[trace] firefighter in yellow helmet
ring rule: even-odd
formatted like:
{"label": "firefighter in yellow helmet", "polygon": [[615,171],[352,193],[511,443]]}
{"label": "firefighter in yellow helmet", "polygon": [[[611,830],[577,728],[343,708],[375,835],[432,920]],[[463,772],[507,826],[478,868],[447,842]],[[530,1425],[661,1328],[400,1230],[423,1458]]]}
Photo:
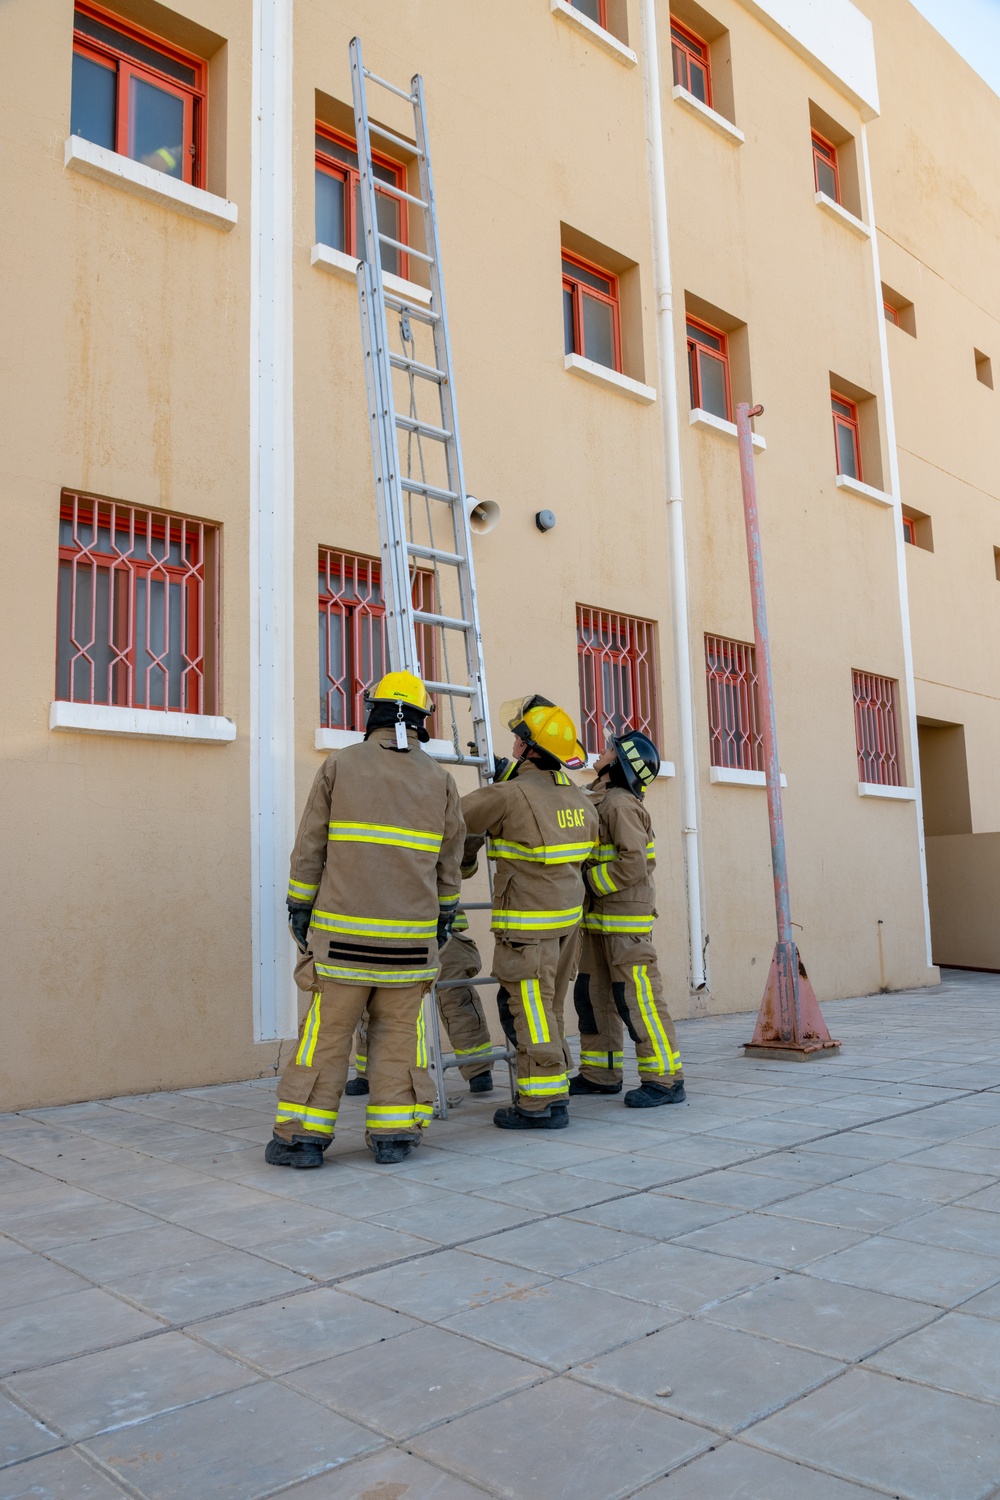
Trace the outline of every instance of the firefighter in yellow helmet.
{"label": "firefighter in yellow helmet", "polygon": [[503,1030],[517,1046],[518,1095],[515,1105],[497,1110],[493,1123],[504,1129],[557,1129],[568,1125],[568,1062],[563,1023],[563,1003],[573,967],[584,896],[582,867],[597,843],[598,819],[589,801],[566,772],[586,765],[586,755],[569,714],[538,694],[503,704],[500,718],[515,735],[512,759],[498,763],[493,784],[466,795],[462,804],[468,832],[461,874],[474,874],[479,850],[486,841],[488,857],[496,861],[492,922],[495,941],[493,973],[500,983],[498,999]]}
{"label": "firefighter in yellow helmet", "polygon": [[459,873],[465,830],[457,789],[451,775],[420,749],[431,702],[423,683],[407,671],[386,674],[369,697],[365,742],[331,753],[315,778],[293,848],[288,896],[289,925],[302,956],[311,956],[312,970],[300,961],[298,983],[316,983],[295,1051],[280,1080],[274,1133],[264,1155],[269,1164],[318,1168],[331,1141],[349,1066],[353,1032],[367,1006],[369,1017],[367,1140],[379,1163],[401,1161],[417,1143],[432,1114],[432,1088],[420,1004],[438,969],[438,949],[445,944],[458,902]]}

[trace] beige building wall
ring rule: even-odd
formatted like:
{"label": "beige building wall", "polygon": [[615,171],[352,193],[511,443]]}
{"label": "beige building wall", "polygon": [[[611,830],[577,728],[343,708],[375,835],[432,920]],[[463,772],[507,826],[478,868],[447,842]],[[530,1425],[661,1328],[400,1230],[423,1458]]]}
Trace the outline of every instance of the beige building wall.
{"label": "beige building wall", "polygon": [[[251,714],[262,679],[250,626],[255,371],[250,353],[260,314],[254,186],[252,7],[225,0],[181,0],[182,19],[147,0],[120,0],[115,10],[211,57],[209,191],[237,206],[236,225],[223,229],[63,167],[70,118],[71,0],[9,0],[2,193],[19,208],[0,231],[4,273],[5,548],[3,610],[8,711],[2,729],[6,827],[5,1104],[14,1107],[269,1073],[279,1045],[254,1040],[252,913],[262,894],[252,863]],[[262,603],[293,629],[295,808],[317,768],[316,549],[378,551],[356,297],[352,282],[314,263],[313,125],[350,103],[347,41],[361,34],[369,67],[401,83],[419,70],[426,84],[468,490],[501,505],[501,523],[474,543],[491,701],[537,689],[577,709],[576,604],[593,605],[657,621],[662,754],[680,771],[660,408],[563,368],[559,241],[604,247],[622,278],[626,374],[651,388],[660,385],[642,70],[539,0],[473,8],[459,0],[400,0],[389,23],[379,0],[297,0],[291,54],[291,221],[277,225],[290,253],[295,552],[290,596]],[[716,310],[732,337],[735,397],[763,403],[757,465],[796,936],[820,999],[935,982],[925,943],[917,803],[859,797],[851,691],[853,667],[899,679],[905,782],[915,783],[893,510],[836,487],[829,401],[831,372],[872,399],[865,477],[891,490],[880,314],[870,241],[814,204],[809,109],[834,122],[858,172],[857,214],[866,219],[860,139],[873,110],[816,55],[736,0],[714,0],[720,82],[742,145],[672,99],[666,4],[659,15],[696,724],[699,815],[709,987],[691,996],[679,776],[662,779],[648,796],[657,835],[660,957],[674,1014],[757,1010],[775,936],[765,791],[710,780],[703,635],[753,638],[735,441],[689,423],[683,313]],[[973,831],[996,828],[987,612],[996,605],[989,513],[993,392],[967,377],[967,345],[1000,351],[981,268],[995,224],[996,187],[970,143],[996,125],[997,99],[974,87],[975,123],[961,117],[973,78],[903,0],[862,6],[873,17],[883,113],[869,128],[883,280],[913,298],[918,338],[888,329],[904,503],[932,516],[935,553],[907,548],[919,715],[966,729]],[[208,744],[52,730],[59,494],[65,488],[206,519],[222,525],[220,715],[236,724],[233,741]],[[906,183],[896,170],[934,68],[944,69],[940,120],[927,124],[920,170]],[[609,23],[642,61],[638,0],[619,0]],[[972,180],[953,197],[948,164],[964,156]],[[557,527],[543,536],[533,523],[537,509],[554,510]],[[910,47],[919,64],[908,78],[894,60]],[[962,570],[982,551],[982,580]]]}

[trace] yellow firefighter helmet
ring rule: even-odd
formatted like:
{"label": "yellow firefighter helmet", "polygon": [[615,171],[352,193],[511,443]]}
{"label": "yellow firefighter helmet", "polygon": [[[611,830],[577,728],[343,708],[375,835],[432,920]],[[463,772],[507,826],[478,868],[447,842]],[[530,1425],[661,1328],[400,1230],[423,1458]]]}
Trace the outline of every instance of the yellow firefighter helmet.
{"label": "yellow firefighter helmet", "polygon": [[425,685],[418,677],[408,671],[393,671],[384,675],[368,696],[368,702],[373,703],[381,701],[397,703],[415,710],[419,713],[426,715],[432,712],[433,704]]}
{"label": "yellow firefighter helmet", "polygon": [[501,706],[500,717],[509,729],[526,743],[551,756],[569,769],[579,769],[586,765],[587,753],[578,740],[574,723],[565,711],[542,696],[536,694],[507,701]]}

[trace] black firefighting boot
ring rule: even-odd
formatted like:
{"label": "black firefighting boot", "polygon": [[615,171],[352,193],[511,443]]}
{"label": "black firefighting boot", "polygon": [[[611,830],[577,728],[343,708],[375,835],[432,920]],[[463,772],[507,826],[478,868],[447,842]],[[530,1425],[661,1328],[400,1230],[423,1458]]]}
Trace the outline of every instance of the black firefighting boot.
{"label": "black firefighting boot", "polygon": [[265,1160],[268,1164],[303,1169],[320,1168],[324,1161],[324,1144],[318,1141],[295,1141],[290,1143],[275,1135],[265,1148]]}
{"label": "black firefighting boot", "polygon": [[376,1164],[394,1164],[402,1161],[410,1155],[414,1143],[408,1139],[396,1139],[381,1137],[374,1137],[369,1143],[371,1150],[375,1153]]}
{"label": "black firefighting boot", "polygon": [[552,1130],[566,1128],[569,1124],[568,1108],[566,1103],[552,1103],[545,1112],[529,1113],[521,1110],[516,1104],[499,1109],[494,1113],[493,1122],[498,1128],[513,1130]]}
{"label": "black firefighting boot", "polygon": [[469,1088],[470,1092],[475,1094],[492,1092],[494,1086],[493,1082],[492,1071],[490,1070],[474,1075],[469,1081]]}
{"label": "black firefighting boot", "polygon": [[357,1075],[356,1077],[348,1081],[344,1088],[344,1094],[348,1096],[364,1096],[370,1094],[370,1086],[367,1077],[363,1075]]}
{"label": "black firefighting boot", "polygon": [[622,1080],[615,1084],[605,1085],[594,1082],[580,1074],[571,1077],[569,1081],[569,1095],[617,1095],[622,1091],[623,1085]]}
{"label": "black firefighting boot", "polygon": [[624,1103],[627,1108],[647,1108],[682,1102],[686,1098],[684,1080],[679,1080],[670,1085],[663,1086],[647,1081],[643,1082],[638,1088],[630,1090],[624,1095]]}

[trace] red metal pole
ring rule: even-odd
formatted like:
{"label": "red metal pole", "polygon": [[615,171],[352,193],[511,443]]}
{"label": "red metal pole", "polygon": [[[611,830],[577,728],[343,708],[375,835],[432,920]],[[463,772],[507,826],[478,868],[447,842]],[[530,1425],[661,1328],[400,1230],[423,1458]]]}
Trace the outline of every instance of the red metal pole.
{"label": "red metal pole", "polygon": [[840,1045],[830,1038],[793,938],[791,916],[770,649],[750,418],[760,414],[764,408],[740,402],[737,407],[737,429],[753,614],[758,696],[762,733],[773,873],[777,940],[753,1039],[744,1049],[749,1054],[802,1058]]}

